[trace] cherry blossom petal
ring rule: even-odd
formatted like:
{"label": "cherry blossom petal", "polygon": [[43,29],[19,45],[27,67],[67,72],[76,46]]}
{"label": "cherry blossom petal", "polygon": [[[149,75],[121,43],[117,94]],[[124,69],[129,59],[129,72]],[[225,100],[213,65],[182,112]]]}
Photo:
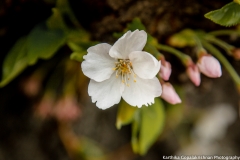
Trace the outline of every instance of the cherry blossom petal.
{"label": "cherry blossom petal", "polygon": [[151,79],[156,76],[157,73],[159,72],[161,64],[159,60],[158,62],[157,59],[153,56],[147,52],[141,51],[133,51],[135,52],[131,52],[129,56],[130,61],[132,62],[133,70],[140,78],[147,79]]}
{"label": "cherry blossom petal", "polygon": [[137,76],[136,78],[136,82],[135,83],[132,79],[128,81],[129,83],[129,87],[126,86],[123,92],[122,96],[124,100],[128,103],[133,106],[142,107],[142,105],[146,105],[146,106],[150,105],[154,103],[154,98],[160,96],[162,92],[162,88],[158,79],[155,77],[152,79],[142,79]]}
{"label": "cherry blossom petal", "polygon": [[88,92],[92,99],[93,104],[94,103],[97,101],[96,106],[101,109],[106,109],[120,102],[121,96],[122,93],[124,89],[124,85],[121,80],[121,78],[116,78],[115,74],[111,74],[113,75],[108,79],[104,81],[100,82],[97,82],[93,80],[90,80],[89,86],[88,88]]}
{"label": "cherry blossom petal", "polygon": [[129,31],[126,33],[120,38],[115,43],[112,47],[109,52],[110,56],[115,58],[122,59],[128,59],[129,54],[134,51],[142,51],[146,43],[147,39],[147,34],[145,31],[141,30],[142,31],[136,30],[133,32]]}
{"label": "cherry blossom petal", "polygon": [[102,43],[91,47],[87,50],[88,54],[83,57],[86,60],[84,61],[83,61],[81,65],[83,73],[88,77],[98,82],[104,81],[110,77],[114,71],[113,69],[115,66],[115,64],[116,60],[109,56],[109,51],[111,47],[111,45],[104,43]]}

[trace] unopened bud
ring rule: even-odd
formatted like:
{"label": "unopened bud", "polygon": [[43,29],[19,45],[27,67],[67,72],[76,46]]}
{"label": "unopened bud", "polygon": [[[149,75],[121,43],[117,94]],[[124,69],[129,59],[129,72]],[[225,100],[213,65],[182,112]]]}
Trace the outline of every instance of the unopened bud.
{"label": "unopened bud", "polygon": [[218,60],[214,57],[209,54],[205,55],[204,55],[200,57],[197,63],[197,65],[200,71],[207,76],[211,78],[217,78],[221,76],[222,74],[222,72],[220,64]]}
{"label": "unopened bud", "polygon": [[163,89],[161,97],[166,101],[171,104],[174,104],[181,103],[181,100],[173,87],[170,83],[163,83],[162,85],[162,89]]}
{"label": "unopened bud", "polygon": [[167,61],[162,61],[162,63],[159,74],[162,79],[166,81],[168,81],[172,71],[171,66],[171,64]]}
{"label": "unopened bud", "polygon": [[191,81],[197,86],[199,86],[201,82],[200,74],[199,70],[197,66],[193,64],[194,65],[188,66],[187,70],[187,74]]}

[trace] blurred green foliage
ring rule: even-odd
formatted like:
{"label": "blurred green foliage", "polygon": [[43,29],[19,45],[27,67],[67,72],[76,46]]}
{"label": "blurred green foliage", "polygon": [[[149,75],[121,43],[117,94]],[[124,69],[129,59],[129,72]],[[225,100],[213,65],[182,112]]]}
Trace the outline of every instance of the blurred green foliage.
{"label": "blurred green foliage", "polygon": [[2,79],[0,83],[0,87],[2,87],[6,85],[27,67],[28,63],[27,48],[26,41],[27,43],[27,37],[23,37],[19,39],[9,52],[6,57],[3,63],[3,72]]}
{"label": "blurred green foliage", "polygon": [[31,65],[35,64],[39,58],[44,59],[48,59],[52,57],[57,51],[61,46],[63,46],[66,40],[66,36],[64,32],[62,30],[58,29],[48,29],[45,23],[44,23],[37,25],[30,33],[28,36],[27,43],[27,50],[28,60],[28,64]]}
{"label": "blurred green foliage", "polygon": [[184,47],[188,46],[192,47],[196,45],[196,40],[194,38],[194,32],[190,29],[185,29],[181,31],[180,32],[175,34],[170,37],[168,43],[172,46],[181,48]]}
{"label": "blurred green foliage", "polygon": [[[26,37],[23,37],[18,40],[9,52],[6,57],[3,63],[3,73],[2,78],[0,82],[0,87],[4,87],[6,85],[22,72],[26,68],[31,65],[35,65],[38,59],[49,59],[63,46],[67,44],[74,52],[71,56],[71,59],[81,61],[83,56],[86,52],[87,48],[91,46],[97,42],[91,42],[89,34],[81,28],[70,8],[67,0],[58,0],[56,3],[56,8],[53,8],[53,14],[45,21],[35,26]],[[63,17],[66,16],[70,18],[73,24],[73,26],[66,23]]]}

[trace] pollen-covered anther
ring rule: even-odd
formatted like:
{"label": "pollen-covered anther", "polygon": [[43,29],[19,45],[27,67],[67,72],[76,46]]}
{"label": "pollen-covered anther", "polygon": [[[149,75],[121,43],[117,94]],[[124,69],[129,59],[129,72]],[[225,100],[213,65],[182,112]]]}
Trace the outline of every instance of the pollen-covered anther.
{"label": "pollen-covered anther", "polygon": [[134,82],[136,82],[135,77],[136,79],[136,75],[133,70],[132,65],[132,64],[129,59],[123,60],[124,59],[120,59],[120,60],[117,61],[119,62],[115,62],[115,68],[112,69],[116,71],[116,77],[117,79],[119,75],[121,75],[122,83],[123,83],[127,86],[129,87],[130,85],[127,83],[128,79],[129,81],[132,75],[132,77]]}

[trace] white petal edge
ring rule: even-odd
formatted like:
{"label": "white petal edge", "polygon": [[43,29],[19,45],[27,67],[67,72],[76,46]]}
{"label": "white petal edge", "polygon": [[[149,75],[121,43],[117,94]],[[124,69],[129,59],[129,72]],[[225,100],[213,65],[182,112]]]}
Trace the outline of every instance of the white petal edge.
{"label": "white petal edge", "polygon": [[91,79],[95,80],[95,81],[99,82],[103,81],[107,79],[111,76],[114,71],[113,69],[115,66],[115,62],[117,61],[113,58],[109,56],[109,51],[111,47],[112,46],[106,43],[102,43],[91,47],[86,51],[89,53],[82,58],[86,59],[82,62],[81,67],[84,74],[85,75]]}
{"label": "white petal edge", "polygon": [[111,57],[121,59],[128,59],[129,54],[134,51],[142,51],[147,41],[147,34],[144,30],[138,31],[140,30],[136,30],[133,32],[129,31],[122,36],[122,37],[117,40],[110,50],[109,53]]}
{"label": "white petal edge", "polygon": [[136,82],[135,82],[132,80],[129,81],[130,86],[129,87],[125,87],[122,95],[123,99],[129,104],[133,106],[137,106],[139,108],[143,106],[141,105],[146,105],[146,106],[150,105],[154,103],[154,98],[160,96],[162,92],[162,88],[158,79],[155,77],[152,79],[142,79],[137,76],[136,78]]}
{"label": "white petal edge", "polygon": [[153,56],[150,53],[142,51],[135,51],[131,53],[130,52],[129,58],[132,63],[133,69],[133,70],[140,78],[147,79],[151,79],[156,76],[156,75],[159,71],[160,70],[161,62],[159,61]]}
{"label": "white petal edge", "polygon": [[113,75],[108,79],[104,81],[100,82],[97,82],[93,80],[90,80],[89,86],[88,88],[88,92],[92,99],[93,104],[94,103],[97,102],[96,105],[97,107],[101,109],[105,109],[109,108],[115,104],[118,104],[120,101],[122,93],[124,89],[124,85],[121,80],[121,78],[116,78],[115,74],[111,74]]}

